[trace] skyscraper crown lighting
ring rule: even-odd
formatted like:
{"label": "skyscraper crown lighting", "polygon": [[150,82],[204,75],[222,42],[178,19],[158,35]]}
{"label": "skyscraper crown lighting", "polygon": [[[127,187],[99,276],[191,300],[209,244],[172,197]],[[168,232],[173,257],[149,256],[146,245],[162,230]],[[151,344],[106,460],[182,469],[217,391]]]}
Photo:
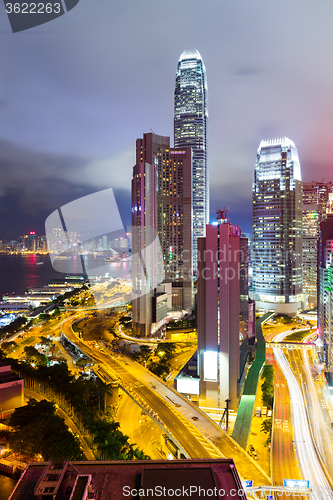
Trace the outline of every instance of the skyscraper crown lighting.
{"label": "skyscraper crown lighting", "polygon": [[259,148],[260,149],[271,146],[279,146],[286,147],[291,146],[296,147],[293,141],[289,139],[286,137],[281,137],[279,138],[275,138],[266,140],[262,140],[260,143]]}

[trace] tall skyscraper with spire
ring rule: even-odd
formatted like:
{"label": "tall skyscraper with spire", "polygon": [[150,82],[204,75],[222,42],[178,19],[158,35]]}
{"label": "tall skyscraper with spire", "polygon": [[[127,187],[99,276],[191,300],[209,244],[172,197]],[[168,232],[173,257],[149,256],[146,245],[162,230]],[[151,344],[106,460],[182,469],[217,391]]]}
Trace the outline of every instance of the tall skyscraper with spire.
{"label": "tall skyscraper with spire", "polygon": [[177,68],[174,101],[174,148],[181,148],[192,147],[193,207],[193,265],[195,271],[197,267],[197,237],[205,237],[206,225],[209,221],[209,182],[208,171],[207,138],[208,112],[206,70],[201,56],[197,49],[183,51],[180,57]]}
{"label": "tall skyscraper with spire", "polygon": [[253,193],[253,290],[257,308],[293,315],[301,308],[303,299],[302,292],[302,188],[300,164],[297,150],[293,141],[285,137],[261,141],[258,151],[254,174]]}

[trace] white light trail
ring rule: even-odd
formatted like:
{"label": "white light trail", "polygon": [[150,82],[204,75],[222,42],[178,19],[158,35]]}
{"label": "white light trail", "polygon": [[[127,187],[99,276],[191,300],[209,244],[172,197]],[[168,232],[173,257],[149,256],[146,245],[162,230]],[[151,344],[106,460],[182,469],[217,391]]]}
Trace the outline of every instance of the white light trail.
{"label": "white light trail", "polygon": [[[313,421],[317,424],[312,426],[315,437],[316,443],[320,451],[322,459],[325,460],[324,446],[326,445],[326,450],[329,452],[333,461],[333,451],[331,446],[327,446],[328,443],[331,443],[332,438],[328,432],[319,401],[317,395],[317,391],[313,379],[310,366],[307,348],[302,348],[302,354],[304,367],[307,373],[307,377],[309,393],[313,414]],[[324,440],[321,431],[325,434]]]}
{"label": "white light trail", "polygon": [[333,499],[333,494],[317,456],[312,440],[304,404],[303,396],[298,383],[281,348],[273,347],[274,355],[282,370],[287,381],[290,394],[291,409],[293,424],[294,439],[299,465],[304,479],[309,480],[312,487],[322,487],[315,491],[313,496],[318,500],[324,500]]}

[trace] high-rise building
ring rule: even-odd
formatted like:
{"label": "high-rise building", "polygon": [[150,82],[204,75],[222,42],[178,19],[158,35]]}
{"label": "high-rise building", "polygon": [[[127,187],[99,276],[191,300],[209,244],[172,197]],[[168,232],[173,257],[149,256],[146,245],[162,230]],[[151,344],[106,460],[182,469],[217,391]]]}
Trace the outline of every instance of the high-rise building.
{"label": "high-rise building", "polygon": [[34,252],[36,251],[37,239],[36,233],[35,231],[31,231],[29,234],[29,250]]}
{"label": "high-rise building", "polygon": [[206,70],[200,53],[196,49],[192,50],[185,50],[181,55],[177,66],[174,100],[174,148],[181,148],[192,147],[193,209],[193,265],[195,271],[197,266],[196,250],[197,246],[197,238],[205,236],[205,228],[209,220],[209,180],[208,171],[207,138],[208,112]]}
{"label": "high-rise building", "polygon": [[318,327],[319,336],[324,350],[325,365],[328,371],[333,371],[333,325],[333,297],[332,282],[331,278],[333,269],[333,192],[329,196],[328,210],[326,219],[320,223],[320,232],[318,248]]}
{"label": "high-rise building", "polygon": [[144,134],[143,138],[137,140],[137,162],[143,161],[155,166],[157,182],[156,190],[157,194],[157,228],[163,255],[164,262],[165,282],[172,283],[173,308],[184,309],[191,309],[193,305],[192,249],[193,245],[192,222],[192,162],[191,149],[187,147],[179,148],[170,148],[170,139],[153,133]]}
{"label": "high-rise building", "polygon": [[192,188],[191,148],[178,149],[170,148],[165,154],[158,177],[157,209],[158,215],[158,230],[164,258],[165,281],[173,284],[173,304],[181,309],[193,309],[193,288],[192,255],[193,238],[192,231]]}
{"label": "high-rise building", "polygon": [[[246,267],[248,262],[247,239],[241,237],[241,232],[239,227],[232,226],[222,215],[223,211],[219,212],[217,225],[211,224],[206,226],[206,237],[198,239],[198,294],[197,298],[198,310],[198,372],[200,376],[200,398],[205,401],[205,406],[214,407],[225,407],[225,399],[231,399],[230,407],[237,410],[240,385],[248,353],[247,325],[248,321],[247,271]],[[242,338],[240,343],[240,331]]]}
{"label": "high-rise building", "polygon": [[317,306],[317,250],[320,227],[320,223],[326,218],[327,206],[329,195],[332,191],[332,183],[312,182],[303,182],[303,258],[303,292],[307,295],[309,308]]}
{"label": "high-rise building", "polygon": [[291,315],[295,315],[302,304],[302,188],[300,164],[297,150],[293,141],[285,137],[261,141],[258,151],[254,174],[253,191],[253,253],[252,257],[253,267],[253,293],[257,308]]}
{"label": "high-rise building", "polygon": [[[154,288],[150,283],[155,281],[154,277],[157,270],[157,256],[152,244],[156,238],[157,230],[156,187],[157,178],[155,165],[146,163],[137,163],[133,168],[132,191],[132,289],[133,296],[132,305],[132,324],[134,332],[142,336],[149,336],[151,332],[152,316],[152,299],[154,292]],[[144,254],[147,248],[152,248],[148,258],[142,262]],[[136,259],[134,256],[140,256]],[[148,279],[152,276],[152,280]]]}

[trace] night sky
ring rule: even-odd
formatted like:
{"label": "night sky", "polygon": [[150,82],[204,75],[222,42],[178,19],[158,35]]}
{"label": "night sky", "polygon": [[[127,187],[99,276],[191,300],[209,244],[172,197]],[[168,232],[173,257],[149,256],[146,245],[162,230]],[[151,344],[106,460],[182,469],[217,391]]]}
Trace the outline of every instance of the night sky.
{"label": "night sky", "polygon": [[0,117],[0,239],[14,238],[32,229],[44,234],[44,221],[51,212],[76,198],[110,187],[114,189],[124,224],[130,224],[130,184],[135,157],[135,140],[147,131],[171,136],[173,145],[173,97],[176,68],[180,54],[186,49],[198,48],[206,65],[209,97],[209,129],[208,134],[210,174],[211,220],[215,219],[216,206],[229,206],[231,223],[240,224],[244,232],[251,232],[251,189],[256,152],[261,139],[286,136],[294,141],[299,152],[303,180],[333,180],[333,56],[333,2],[320,0],[81,0],[73,10],[48,24],[15,34],[11,32],[4,5],[0,2]]}

